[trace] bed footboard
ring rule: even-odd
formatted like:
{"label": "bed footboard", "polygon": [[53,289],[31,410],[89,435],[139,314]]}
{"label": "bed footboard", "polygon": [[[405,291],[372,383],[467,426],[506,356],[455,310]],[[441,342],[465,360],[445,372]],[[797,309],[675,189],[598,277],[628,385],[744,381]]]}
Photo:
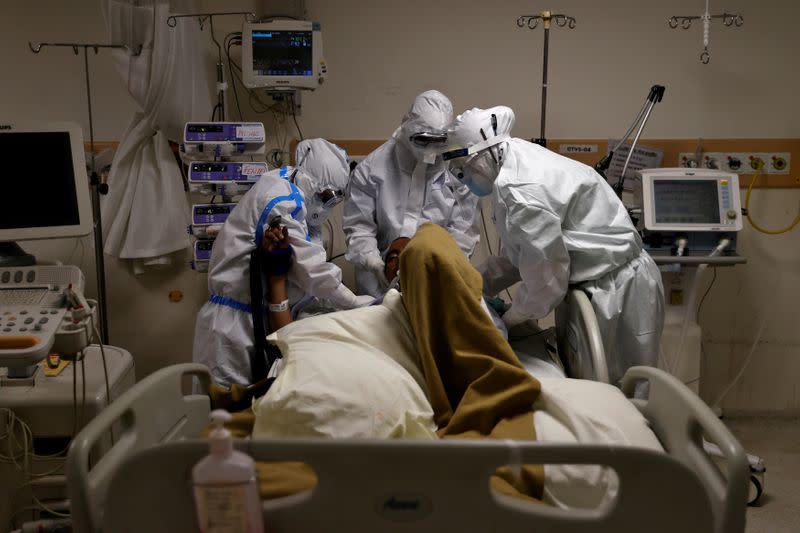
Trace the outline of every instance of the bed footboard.
{"label": "bed footboard", "polygon": [[[184,382],[190,377],[198,379],[203,390],[208,390],[210,376],[207,367],[197,364],[182,364],[164,368],[150,375],[136,384],[107,407],[80,432],[71,443],[66,462],[67,481],[74,531],[89,532],[99,531],[108,485],[121,464],[133,453],[160,443],[197,436],[207,424],[210,406],[208,396],[195,394],[183,395]],[[96,445],[111,433],[114,445],[98,458]],[[154,477],[153,486],[158,483]]]}
{"label": "bed footboard", "polygon": [[[669,454],[680,461],[698,474],[710,498],[716,526],[714,531],[718,533],[744,532],[746,505],[748,497],[749,469],[746,454],[740,443],[702,400],[675,377],[656,368],[639,366],[630,368],[623,379],[622,390],[650,422],[652,428]],[[703,437],[720,447],[724,460],[724,471],[717,467],[711,457],[703,450]],[[633,399],[635,386],[642,382],[649,382],[649,397],[645,400]]]}

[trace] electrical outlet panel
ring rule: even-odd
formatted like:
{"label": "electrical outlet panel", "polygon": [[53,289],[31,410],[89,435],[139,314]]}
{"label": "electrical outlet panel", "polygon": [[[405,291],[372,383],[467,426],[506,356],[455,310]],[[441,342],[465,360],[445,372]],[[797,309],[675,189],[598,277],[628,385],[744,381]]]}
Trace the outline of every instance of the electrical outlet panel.
{"label": "electrical outlet panel", "polygon": [[787,152],[704,152],[700,155],[700,159],[696,161],[696,153],[679,153],[679,166],[686,168],[698,168],[717,169],[738,174],[753,174],[760,166],[762,174],[785,175],[790,173],[791,154]]}

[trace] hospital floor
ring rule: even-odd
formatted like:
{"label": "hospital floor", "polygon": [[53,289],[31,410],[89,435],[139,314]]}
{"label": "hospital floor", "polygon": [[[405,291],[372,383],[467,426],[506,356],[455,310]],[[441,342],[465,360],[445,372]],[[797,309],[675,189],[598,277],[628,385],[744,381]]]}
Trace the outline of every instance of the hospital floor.
{"label": "hospital floor", "polygon": [[767,533],[800,532],[800,418],[736,417],[723,419],[748,452],[762,457],[766,467],[766,491],[757,507],[748,507],[746,533]]}

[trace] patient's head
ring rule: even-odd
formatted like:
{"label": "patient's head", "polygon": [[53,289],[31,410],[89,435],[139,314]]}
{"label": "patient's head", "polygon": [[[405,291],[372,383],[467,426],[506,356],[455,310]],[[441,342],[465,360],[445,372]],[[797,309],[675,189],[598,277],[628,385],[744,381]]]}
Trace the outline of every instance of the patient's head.
{"label": "patient's head", "polygon": [[399,256],[410,240],[410,239],[406,237],[401,237],[392,242],[388,250],[385,255],[384,262],[385,260],[384,275],[387,281],[390,282],[396,277],[399,271],[400,263]]}

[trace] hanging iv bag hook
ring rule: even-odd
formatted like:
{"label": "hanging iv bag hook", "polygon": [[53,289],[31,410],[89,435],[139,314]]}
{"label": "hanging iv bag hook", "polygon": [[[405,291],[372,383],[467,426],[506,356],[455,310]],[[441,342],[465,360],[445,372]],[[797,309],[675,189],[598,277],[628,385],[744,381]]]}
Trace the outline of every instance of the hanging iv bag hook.
{"label": "hanging iv bag hook", "polygon": [[546,146],[546,138],[545,133],[548,78],[549,38],[549,33],[551,26],[551,22],[555,22],[556,26],[574,29],[576,25],[576,18],[563,14],[554,14],[549,11],[544,11],[537,15],[523,15],[519,17],[516,22],[518,27],[522,28],[526,26],[530,29],[534,29],[538,27],[539,21],[542,21],[544,30],[543,73],[541,105],[541,114],[540,137],[533,141],[542,146]]}

